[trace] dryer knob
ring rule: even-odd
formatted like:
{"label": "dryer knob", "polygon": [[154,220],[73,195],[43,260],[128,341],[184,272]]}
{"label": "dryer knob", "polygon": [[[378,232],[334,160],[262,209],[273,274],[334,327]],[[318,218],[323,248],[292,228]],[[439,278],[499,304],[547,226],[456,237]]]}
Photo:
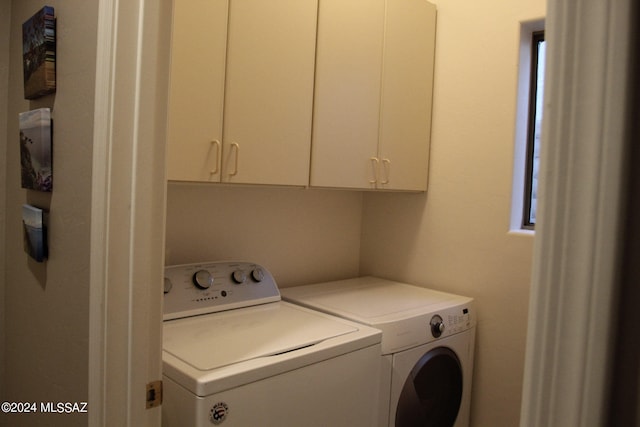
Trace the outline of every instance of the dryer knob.
{"label": "dryer knob", "polygon": [[192,278],[194,285],[200,289],[207,289],[213,284],[214,280],[213,276],[206,270],[199,270],[194,274]]}
{"label": "dryer knob", "polygon": [[441,316],[437,315],[434,315],[431,320],[430,323],[431,331],[433,338],[437,338],[441,336],[445,329],[445,325]]}

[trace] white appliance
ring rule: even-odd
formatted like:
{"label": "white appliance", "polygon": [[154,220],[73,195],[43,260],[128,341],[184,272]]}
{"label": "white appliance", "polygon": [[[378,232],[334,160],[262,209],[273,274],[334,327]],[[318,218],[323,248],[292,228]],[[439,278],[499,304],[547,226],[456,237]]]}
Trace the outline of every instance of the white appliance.
{"label": "white appliance", "polygon": [[218,262],[165,267],[165,282],[163,340],[163,387],[162,422],[163,426],[320,426],[370,426],[375,423],[380,371],[381,332],[370,327],[281,301],[277,285],[268,270],[256,264],[241,262]]}
{"label": "white appliance", "polygon": [[283,289],[282,293],[283,299],[308,307],[358,322],[382,330],[382,357],[383,363],[379,425],[402,427],[413,426],[466,427],[469,423],[469,415],[476,319],[473,299],[373,277],[358,278]]}

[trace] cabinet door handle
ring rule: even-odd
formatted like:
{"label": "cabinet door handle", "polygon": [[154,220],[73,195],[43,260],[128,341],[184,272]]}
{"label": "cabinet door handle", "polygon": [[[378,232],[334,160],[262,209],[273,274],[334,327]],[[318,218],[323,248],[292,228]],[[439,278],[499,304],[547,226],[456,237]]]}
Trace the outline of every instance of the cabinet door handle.
{"label": "cabinet door handle", "polygon": [[385,158],[383,160],[382,158],[383,171],[383,175],[384,177],[380,184],[387,184],[389,183],[390,169],[391,162],[389,159]]}
{"label": "cabinet door handle", "polygon": [[218,140],[215,140],[211,141],[211,148],[215,148],[215,155],[213,165],[213,169],[210,169],[210,175],[213,175],[218,173],[219,169],[219,165],[220,145],[220,141]]}
{"label": "cabinet door handle", "polygon": [[370,157],[370,159],[372,167],[372,172],[373,180],[368,181],[371,184],[376,184],[378,180],[378,171],[379,159],[376,157]]}
{"label": "cabinet door handle", "polygon": [[239,148],[239,144],[235,142],[231,143],[232,150],[235,151],[235,155],[234,170],[227,175],[231,176],[235,176],[238,172],[238,166]]}

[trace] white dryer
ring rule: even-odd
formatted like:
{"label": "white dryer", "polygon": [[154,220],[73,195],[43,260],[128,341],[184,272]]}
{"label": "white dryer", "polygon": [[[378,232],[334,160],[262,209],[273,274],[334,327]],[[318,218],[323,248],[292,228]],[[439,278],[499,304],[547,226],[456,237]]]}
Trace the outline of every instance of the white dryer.
{"label": "white dryer", "polygon": [[162,424],[167,427],[180,426],[201,427],[215,425],[230,426],[370,426],[374,424],[380,371],[381,332],[370,327],[281,301],[279,291],[271,274],[259,265],[241,262],[219,262],[173,266],[165,269],[164,321],[163,328],[163,385]]}
{"label": "white dryer", "polygon": [[379,425],[402,427],[412,426],[465,427],[469,425],[469,417],[476,319],[473,299],[373,277],[362,277],[351,279],[282,289],[283,299],[308,307],[355,321],[382,330],[382,358],[383,364],[379,412]]}

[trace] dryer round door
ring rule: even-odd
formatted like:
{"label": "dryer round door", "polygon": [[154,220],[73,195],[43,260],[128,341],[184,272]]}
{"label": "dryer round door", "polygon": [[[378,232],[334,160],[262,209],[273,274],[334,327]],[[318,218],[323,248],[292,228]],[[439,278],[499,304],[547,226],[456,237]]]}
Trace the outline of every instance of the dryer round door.
{"label": "dryer round door", "polygon": [[446,347],[437,347],[428,351],[420,358],[406,378],[398,399],[395,420],[395,427],[449,427],[453,427],[461,405],[463,389],[463,376],[461,363],[455,352]]}

